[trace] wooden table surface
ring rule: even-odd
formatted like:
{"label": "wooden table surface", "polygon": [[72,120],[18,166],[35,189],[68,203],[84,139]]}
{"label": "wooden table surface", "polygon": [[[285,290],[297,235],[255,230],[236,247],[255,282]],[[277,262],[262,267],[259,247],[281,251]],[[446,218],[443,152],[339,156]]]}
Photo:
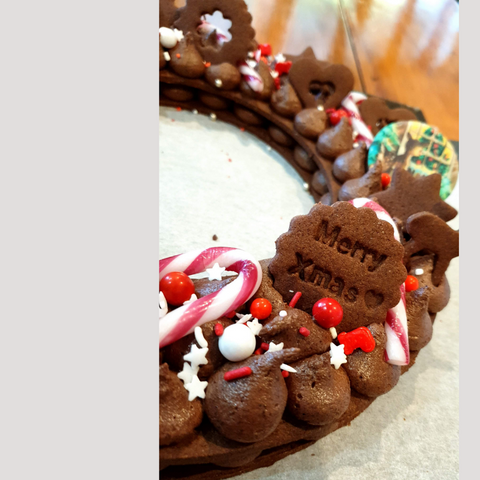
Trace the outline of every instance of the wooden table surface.
{"label": "wooden table surface", "polygon": [[259,43],[270,43],[274,52],[297,54],[311,45],[318,59],[346,64],[355,75],[355,89],[361,91],[421,109],[429,123],[436,125],[451,140],[459,139],[459,7],[456,0],[245,0],[253,17],[253,25],[256,31],[256,38]]}

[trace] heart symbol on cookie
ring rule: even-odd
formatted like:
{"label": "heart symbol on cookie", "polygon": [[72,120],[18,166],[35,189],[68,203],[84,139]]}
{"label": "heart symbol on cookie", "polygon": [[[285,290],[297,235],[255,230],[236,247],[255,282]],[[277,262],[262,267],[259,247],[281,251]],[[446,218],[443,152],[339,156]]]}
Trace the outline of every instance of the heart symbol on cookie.
{"label": "heart symbol on cookie", "polygon": [[354,82],[354,78],[352,72],[345,65],[332,64],[311,58],[302,58],[294,62],[288,74],[291,85],[293,86],[305,108],[315,108],[322,105],[326,109],[333,108],[337,108],[341,102],[352,89]]}
{"label": "heart symbol on cookie", "polygon": [[395,122],[410,120],[415,120],[416,118],[415,114],[410,110],[402,108],[390,109],[384,100],[376,97],[371,97],[362,102],[359,106],[360,114],[363,120],[371,129],[373,135],[375,135],[384,127],[388,124]]}

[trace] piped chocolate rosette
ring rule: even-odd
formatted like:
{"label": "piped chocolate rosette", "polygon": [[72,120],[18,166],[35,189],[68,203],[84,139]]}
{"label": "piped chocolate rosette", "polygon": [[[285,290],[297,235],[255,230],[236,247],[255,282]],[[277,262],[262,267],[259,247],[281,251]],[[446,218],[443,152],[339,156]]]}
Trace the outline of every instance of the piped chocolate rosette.
{"label": "piped chocolate rosette", "polygon": [[[307,446],[352,421],[378,397],[394,387],[432,337],[434,317],[448,304],[450,290],[445,273],[451,259],[458,255],[459,234],[446,224],[458,213],[439,196],[443,177],[436,173],[420,178],[398,165],[386,174],[381,158],[367,166],[367,157],[375,135],[386,125],[416,117],[409,109],[389,109],[383,101],[353,91],[353,76],[347,67],[317,60],[311,48],[298,55],[273,55],[269,45],[258,45],[244,0],[188,0],[184,8],[176,9],[172,0],[160,1],[160,103],[210,115],[256,135],[283,155],[301,175],[317,203],[308,214],[293,218],[288,231],[277,239],[275,257],[257,262],[250,254],[235,248],[220,247],[191,252],[160,260],[159,317],[160,375],[160,464],[162,479],[218,479],[231,477],[272,463]],[[206,21],[218,10],[232,23],[228,33]],[[205,271],[205,278],[189,278]]]}

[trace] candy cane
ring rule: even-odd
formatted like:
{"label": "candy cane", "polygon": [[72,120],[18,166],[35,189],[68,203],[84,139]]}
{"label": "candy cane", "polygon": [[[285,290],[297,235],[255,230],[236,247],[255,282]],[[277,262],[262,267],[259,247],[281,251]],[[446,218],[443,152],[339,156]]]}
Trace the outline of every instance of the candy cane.
{"label": "candy cane", "polygon": [[247,252],[237,249],[225,247],[215,247],[203,250],[199,250],[163,259],[159,263],[159,277],[160,281],[169,272],[179,271],[189,275],[200,273],[211,267],[216,263],[230,271],[238,272],[238,277],[219,291],[212,293],[189,304],[180,307],[172,311],[159,320],[159,348],[170,344],[194,331],[195,327],[219,318],[244,304],[259,288],[262,277],[262,270],[260,264]]}
{"label": "candy cane", "polygon": [[357,135],[354,141],[364,141],[368,148],[373,141],[374,138],[370,130],[361,117],[359,110],[357,105],[367,98],[364,94],[356,92],[350,92],[343,100],[341,104],[342,106],[347,112],[351,120],[351,125],[354,131]]}
{"label": "candy cane", "polygon": [[[405,291],[405,283],[400,286],[401,299],[398,304],[394,307],[388,310],[385,325],[385,330],[387,338],[385,358],[388,363],[395,365],[408,365],[410,361],[406,308]],[[364,207],[372,209],[380,220],[384,220],[391,224],[394,230],[394,238],[400,242],[400,236],[397,227],[387,211],[378,204],[367,198],[358,198],[350,201],[356,208]]]}
{"label": "candy cane", "polygon": [[203,19],[201,23],[197,28],[197,32],[201,35],[206,37],[212,32],[216,29],[216,41],[219,46],[222,46],[228,39],[225,33],[219,28],[215,26],[204,20]]}
{"label": "candy cane", "polygon": [[241,62],[239,65],[239,71],[243,78],[252,90],[259,93],[263,92],[264,85],[263,81],[260,75],[252,68],[245,62]]}

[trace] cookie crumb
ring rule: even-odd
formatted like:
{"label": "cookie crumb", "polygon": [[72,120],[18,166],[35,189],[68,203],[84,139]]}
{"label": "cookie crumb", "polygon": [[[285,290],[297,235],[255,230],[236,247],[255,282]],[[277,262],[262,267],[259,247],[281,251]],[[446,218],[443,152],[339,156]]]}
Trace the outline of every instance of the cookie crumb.
{"label": "cookie crumb", "polygon": [[218,237],[215,233],[212,237],[213,242],[214,241],[217,241],[218,239]]}

